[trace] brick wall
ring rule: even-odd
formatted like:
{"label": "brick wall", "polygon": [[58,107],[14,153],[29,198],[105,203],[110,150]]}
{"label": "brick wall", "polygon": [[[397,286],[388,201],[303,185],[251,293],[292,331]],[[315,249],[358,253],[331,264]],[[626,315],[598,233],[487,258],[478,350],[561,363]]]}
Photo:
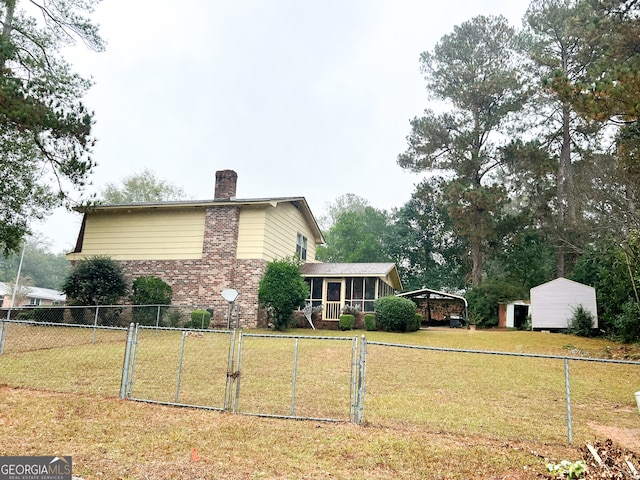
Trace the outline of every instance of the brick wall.
{"label": "brick wall", "polygon": [[161,278],[173,288],[172,304],[193,305],[203,308],[213,308],[212,325],[218,327],[227,326],[228,303],[219,294],[224,289],[236,289],[240,294],[236,301],[240,314],[239,323],[242,328],[254,328],[267,325],[264,313],[259,312],[257,296],[258,286],[266,267],[266,261],[259,259],[237,260],[236,255],[238,239],[239,207],[231,206],[216,206],[207,209],[205,217],[205,235],[202,260],[165,260],[125,261],[121,262],[126,275],[132,281],[139,276],[152,275]]}

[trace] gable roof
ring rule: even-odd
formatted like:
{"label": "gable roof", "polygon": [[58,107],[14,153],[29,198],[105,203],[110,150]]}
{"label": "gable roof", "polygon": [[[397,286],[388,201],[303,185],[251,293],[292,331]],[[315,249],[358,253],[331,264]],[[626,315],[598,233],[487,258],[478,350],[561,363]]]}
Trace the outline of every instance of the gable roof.
{"label": "gable roof", "polygon": [[301,268],[301,272],[303,276],[312,277],[373,277],[380,278],[384,280],[397,290],[402,290],[402,286],[395,263],[305,263]]}
{"label": "gable roof", "polygon": [[531,288],[530,290],[562,288],[565,286],[569,288],[589,290],[595,291],[595,288],[585,284],[568,279],[563,277],[560,277],[547,282],[536,286]]}
{"label": "gable roof", "polygon": [[290,203],[301,212],[314,234],[314,240],[316,244],[323,244],[325,240],[316,220],[310,209],[305,197],[299,197],[278,197],[247,199],[237,199],[195,200],[152,202],[148,203],[144,202],[139,202],[124,204],[92,205],[75,207],[74,210],[81,213],[102,212],[124,210],[169,209],[173,209],[189,207],[199,207],[203,208],[210,207],[235,206],[239,207],[246,206],[270,206],[275,207],[280,203]]}

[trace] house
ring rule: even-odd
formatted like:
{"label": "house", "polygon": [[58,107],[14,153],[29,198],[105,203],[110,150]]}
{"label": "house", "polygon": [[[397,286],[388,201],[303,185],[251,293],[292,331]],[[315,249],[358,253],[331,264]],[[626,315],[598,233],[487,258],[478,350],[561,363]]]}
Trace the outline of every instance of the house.
{"label": "house", "polygon": [[594,288],[565,278],[559,278],[530,289],[531,306],[530,311],[533,329],[567,329],[575,309],[580,305],[593,316],[593,329],[598,327],[596,293]]}
{"label": "house", "polygon": [[[229,303],[220,295],[223,290],[234,290],[240,293],[234,303],[240,327],[266,326],[266,318],[260,311],[257,297],[258,285],[269,261],[295,255],[308,265],[316,264],[315,255],[316,247],[324,242],[324,238],[304,197],[236,199],[237,175],[233,170],[217,171],[213,200],[106,205],[78,208],[83,218],[75,250],[66,256],[72,262],[100,255],[107,256],[119,262],[128,278],[151,275],[161,278],[173,288],[173,304],[213,308],[213,325],[225,325]],[[348,302],[346,286],[352,267],[347,264],[340,278],[340,303]],[[388,268],[389,292],[401,287],[394,266]],[[328,282],[321,292],[331,291],[330,299],[336,298],[333,285]],[[310,272],[310,283],[316,288],[321,282]],[[315,301],[327,301],[324,292],[322,297],[311,297]],[[365,273],[358,272],[357,278],[366,279]],[[387,290],[377,287],[376,293]]]}
{"label": "house", "polygon": [[32,306],[57,305],[64,305],[66,301],[66,295],[56,290],[46,288],[25,286],[21,287],[14,298],[12,285],[6,283],[0,282],[0,294],[2,297],[2,303],[1,308]]}

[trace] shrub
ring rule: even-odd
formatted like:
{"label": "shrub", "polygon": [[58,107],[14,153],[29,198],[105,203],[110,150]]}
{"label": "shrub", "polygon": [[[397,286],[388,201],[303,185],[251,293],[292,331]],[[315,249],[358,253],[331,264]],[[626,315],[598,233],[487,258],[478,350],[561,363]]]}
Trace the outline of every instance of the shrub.
{"label": "shrub", "polygon": [[351,314],[342,314],[339,318],[339,326],[340,330],[344,331],[347,330],[353,330],[355,326],[355,316]]}
{"label": "shrub", "polygon": [[72,301],[72,305],[94,306],[99,305],[116,305],[128,292],[127,284],[121,266],[114,260],[108,257],[98,256],[78,261],[64,282],[62,290]]}
{"label": "shrub", "polygon": [[622,313],[615,316],[613,320],[613,333],[615,338],[623,342],[630,343],[640,341],[640,309],[638,305],[635,301],[630,300],[622,305]]}
{"label": "shrub", "polygon": [[364,325],[366,330],[369,331],[373,331],[377,330],[376,320],[376,316],[373,314],[364,314]]}
{"label": "shrub", "polygon": [[414,317],[414,325],[411,326],[411,328],[408,328],[407,331],[417,331],[421,328],[423,318],[421,314],[417,313],[416,313]]}
{"label": "shrub", "polygon": [[63,323],[64,319],[64,310],[59,308],[39,308],[29,311],[27,318],[38,322],[59,323]]}
{"label": "shrub", "polygon": [[416,307],[415,303],[408,299],[402,297],[390,296],[378,298],[374,303],[374,307],[377,321],[383,331],[399,332],[414,331],[416,322]]}
{"label": "shrub", "polygon": [[573,315],[569,321],[569,325],[568,332],[577,336],[588,337],[593,335],[593,317],[592,313],[586,310],[582,305],[578,305],[573,311]]}
{"label": "shrub", "polygon": [[[131,301],[134,305],[170,305],[172,297],[172,287],[158,277],[150,276],[140,276],[133,282],[132,293],[130,297]],[[142,325],[155,325],[158,320],[158,307],[138,307],[133,309],[134,317],[134,321]]]}
{"label": "shrub", "polygon": [[185,320],[185,314],[179,309],[170,309],[166,312],[165,319],[169,327],[175,328],[179,328],[184,326]]}
{"label": "shrub", "polygon": [[186,328],[208,329],[210,324],[211,318],[211,311],[199,309],[191,312],[191,319]]}
{"label": "shrub", "polygon": [[279,259],[268,263],[264,274],[259,284],[258,291],[258,298],[261,306],[265,308],[273,320],[275,329],[282,331],[288,329],[291,323],[294,310],[300,306],[304,305],[305,300],[309,295],[309,289],[300,272],[300,264],[298,260],[291,258]]}

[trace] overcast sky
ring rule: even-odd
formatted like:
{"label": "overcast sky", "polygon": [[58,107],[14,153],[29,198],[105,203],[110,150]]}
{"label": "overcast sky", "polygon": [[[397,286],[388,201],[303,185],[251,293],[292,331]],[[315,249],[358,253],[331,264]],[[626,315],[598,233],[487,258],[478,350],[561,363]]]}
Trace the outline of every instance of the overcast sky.
{"label": "overcast sky", "polygon": [[[108,44],[105,53],[88,52],[81,43],[64,55],[79,72],[95,80],[85,104],[95,112],[96,162],[92,191],[148,168],[160,178],[182,188],[191,199],[213,199],[215,171],[230,168],[238,173],[237,198],[304,196],[317,218],[338,197],[350,192],[366,199],[376,208],[389,209],[405,204],[421,176],[403,171],[396,163],[397,155],[405,151],[410,119],[421,114],[428,105],[427,93],[419,67],[419,54],[432,49],[443,35],[453,32],[453,27],[477,15],[503,15],[518,28],[529,2],[525,0],[448,0],[326,0],[320,3],[301,0],[103,0],[93,16]],[[71,250],[77,236],[81,215],[57,211],[46,223],[34,225],[35,231],[51,241],[55,252]]]}

